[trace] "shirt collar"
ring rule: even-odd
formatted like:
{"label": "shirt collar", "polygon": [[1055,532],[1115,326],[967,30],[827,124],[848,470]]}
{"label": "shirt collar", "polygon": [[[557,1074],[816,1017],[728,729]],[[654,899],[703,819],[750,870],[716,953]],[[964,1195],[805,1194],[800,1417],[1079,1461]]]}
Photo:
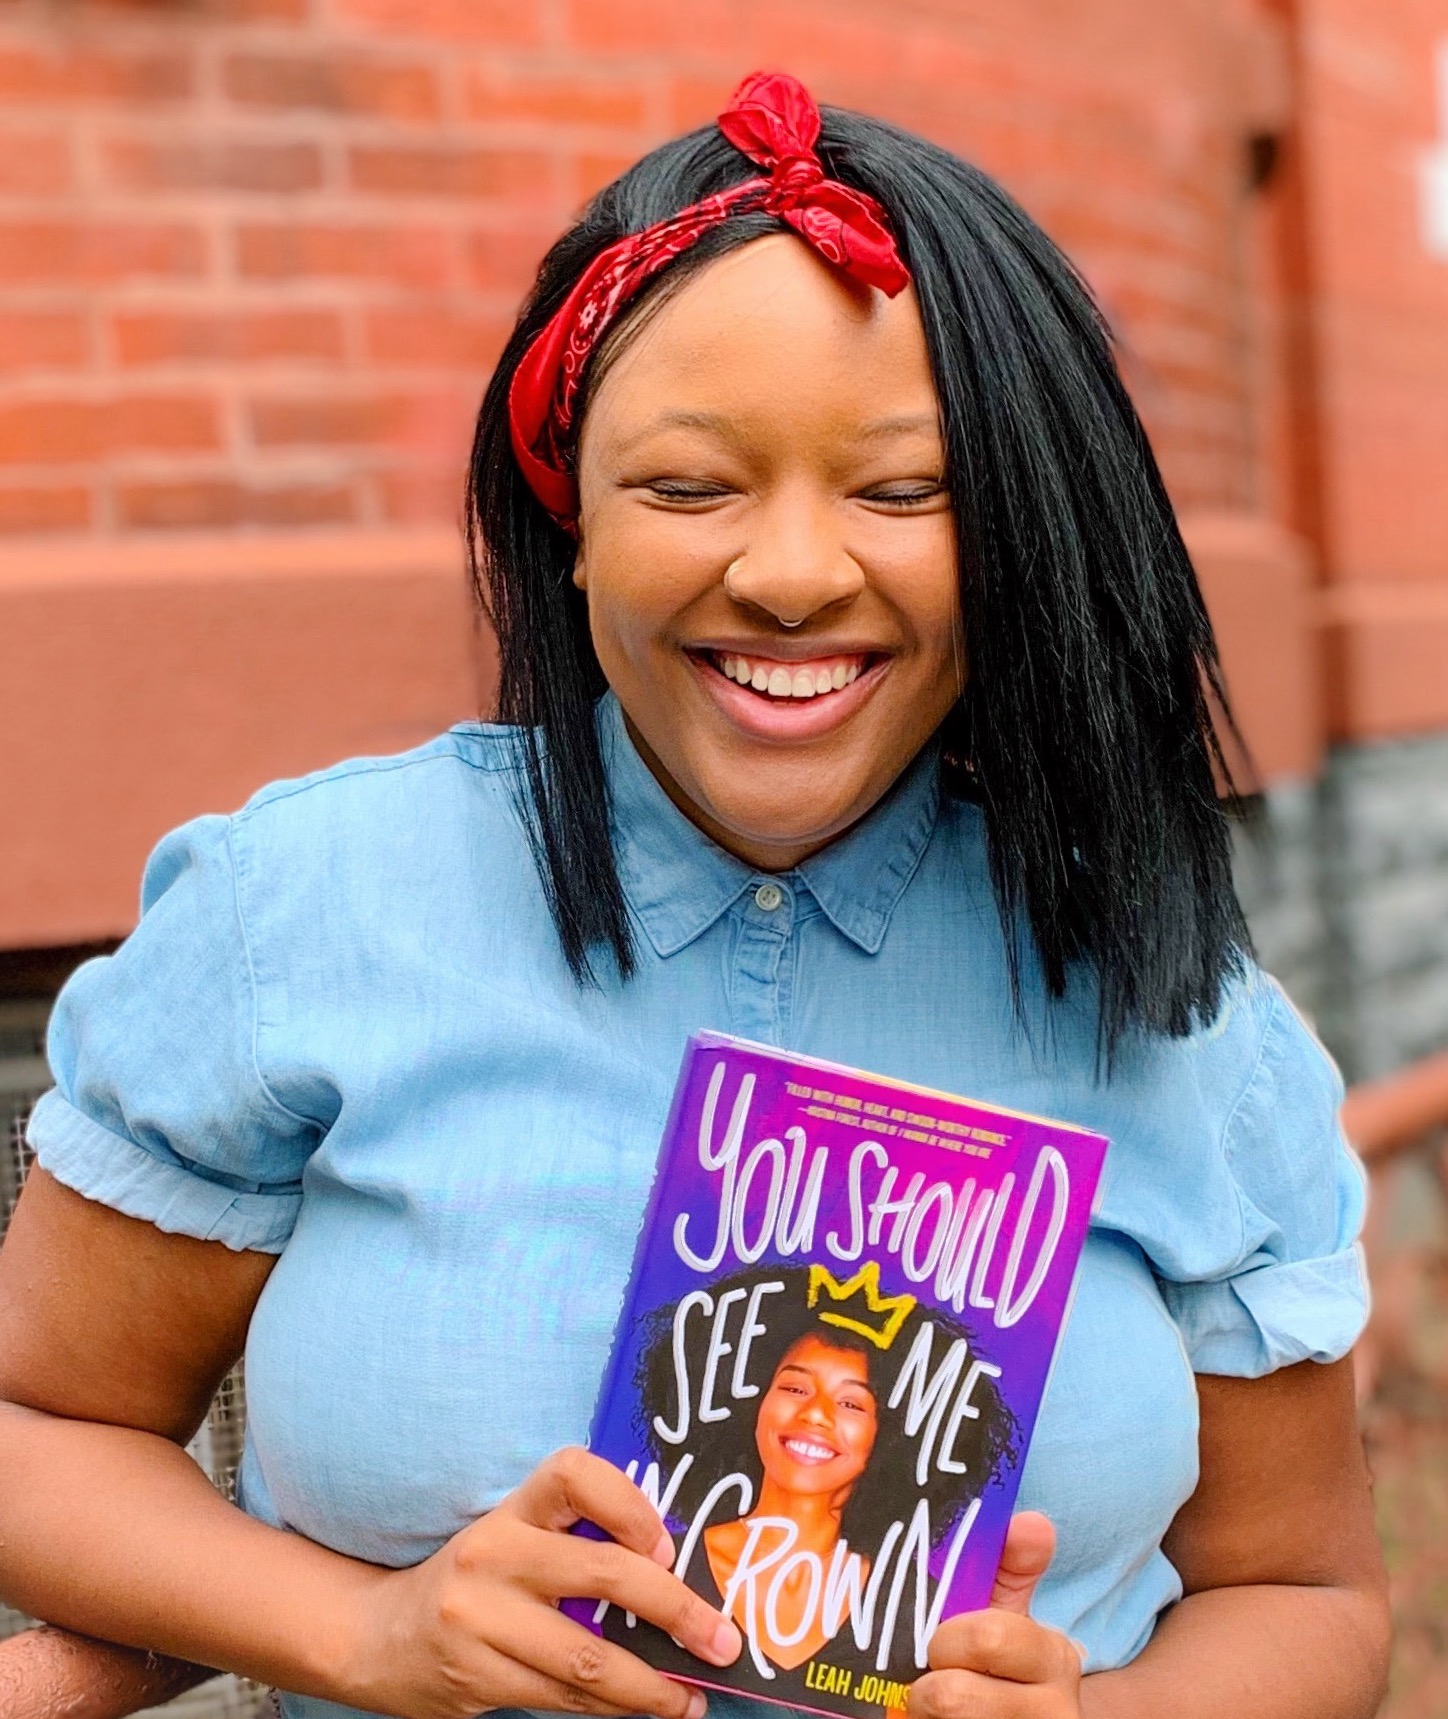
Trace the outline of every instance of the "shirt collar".
{"label": "shirt collar", "polygon": [[[600,741],[609,785],[614,843],[624,895],[659,956],[674,955],[709,929],[756,880],[756,872],[713,842],[675,807],[632,745],[617,699],[609,692],[599,706]],[[934,744],[927,746],[880,803],[854,828],[800,865],[788,878],[803,884],[838,931],[867,953],[875,954],[883,943],[893,911],[919,864],[935,824],[939,802],[939,754]]]}

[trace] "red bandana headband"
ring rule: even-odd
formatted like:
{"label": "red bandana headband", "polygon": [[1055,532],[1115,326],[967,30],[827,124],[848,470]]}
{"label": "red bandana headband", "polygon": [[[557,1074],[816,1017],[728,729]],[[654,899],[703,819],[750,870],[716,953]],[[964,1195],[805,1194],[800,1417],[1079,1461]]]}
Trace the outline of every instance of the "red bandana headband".
{"label": "red bandana headband", "polygon": [[600,251],[559,309],[525,352],[509,387],[511,442],[521,471],[536,496],[565,529],[575,530],[578,489],[567,459],[579,386],[589,360],[620,311],[652,276],[733,214],[757,210],[780,216],[824,259],[850,277],[894,297],[910,280],[879,202],[826,176],[814,147],[822,125],[818,108],[804,86],[789,75],[754,73],[742,83],[717,121],[727,140],[770,172],[699,202]]}

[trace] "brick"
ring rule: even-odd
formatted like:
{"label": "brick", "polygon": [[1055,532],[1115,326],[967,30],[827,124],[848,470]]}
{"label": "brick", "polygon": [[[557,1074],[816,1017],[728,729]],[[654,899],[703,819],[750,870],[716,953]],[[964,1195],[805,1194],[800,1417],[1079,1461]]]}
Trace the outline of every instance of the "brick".
{"label": "brick", "polygon": [[436,121],[442,109],[437,74],[424,64],[395,63],[354,57],[241,53],[230,56],[223,65],[222,82],[227,97],[240,104],[268,108],[368,115],[412,122]]}
{"label": "brick", "polygon": [[545,227],[523,227],[511,225],[477,230],[467,236],[464,247],[465,263],[470,284],[482,291],[506,296],[511,301],[517,301],[532,286],[543,257],[559,233],[559,226],[552,224]]}
{"label": "brick", "polygon": [[667,123],[670,134],[677,134],[712,124],[728,99],[738,80],[723,74],[710,77],[682,75],[671,78],[668,93]]}
{"label": "brick", "polygon": [[570,206],[582,205],[636,163],[638,157],[636,152],[585,152],[576,156],[570,164]]}
{"label": "brick", "polygon": [[389,195],[512,198],[549,193],[552,180],[551,158],[543,151],[497,149],[441,145],[391,146],[357,146],[350,151],[350,179],[358,189]]}
{"label": "brick", "polygon": [[80,367],[86,363],[89,353],[87,319],[81,312],[54,310],[0,310],[0,372]]}
{"label": "brick", "polygon": [[60,41],[45,49],[14,44],[0,45],[0,101],[8,105],[105,102],[110,101],[137,104],[176,102],[191,96],[195,83],[193,57],[185,48],[128,50],[121,47],[63,47]]}
{"label": "brick", "polygon": [[62,132],[7,127],[0,128],[0,193],[27,196],[42,196],[63,193],[71,188],[73,177],[72,155],[69,138]]}
{"label": "brick", "polygon": [[217,414],[212,401],[188,396],[124,396],[110,399],[29,399],[0,403],[0,464],[68,464],[89,462],[132,451],[182,452],[216,447],[220,441]]}
{"label": "brick", "polygon": [[339,278],[384,281],[410,286],[443,286],[450,281],[455,263],[452,236],[437,228],[281,223],[245,225],[236,233],[236,262],[242,276],[257,279]]}
{"label": "brick", "polygon": [[196,135],[163,139],[133,138],[112,140],[103,151],[109,181],[127,190],[230,190],[276,194],[316,189],[322,182],[321,150],[313,143],[291,142],[278,144]]}
{"label": "brick", "polygon": [[126,483],[118,487],[115,500],[117,519],[129,529],[197,529],[250,525],[291,526],[350,522],[357,517],[356,498],[347,484],[296,483],[269,485],[246,485],[223,476],[208,478]]}
{"label": "brick", "polygon": [[598,75],[554,75],[535,73],[523,68],[504,71],[489,63],[466,68],[461,89],[467,117],[485,121],[531,121],[558,127],[643,128],[649,116],[648,89],[636,79]]}
{"label": "brick", "polygon": [[[734,0],[621,0],[567,0],[563,28],[567,44],[584,53],[665,55],[670,53],[687,55],[691,60],[724,57],[737,61],[742,55],[746,8]],[[739,77],[750,67],[740,63]]]}
{"label": "brick", "polygon": [[421,304],[369,311],[364,324],[368,354],[373,362],[384,366],[490,369],[496,362],[512,326],[511,319],[470,313],[465,309],[449,305]]}
{"label": "brick", "polygon": [[314,0],[208,0],[207,14],[217,22],[234,23],[266,23],[280,25],[304,25],[311,20]]}
{"label": "brick", "polygon": [[543,35],[544,8],[539,0],[332,0],[332,10],[339,22],[358,25],[381,32],[429,40],[463,40],[514,46],[540,43]]}
{"label": "brick", "polygon": [[279,308],[274,310],[215,312],[187,310],[154,310],[120,313],[114,321],[114,343],[120,362],[127,365],[152,365],[172,363],[290,359],[340,361],[344,355],[344,336],[340,316],[332,310]]}
{"label": "brick", "polygon": [[360,395],[349,398],[330,395],[304,398],[264,399],[253,401],[249,413],[253,439],[260,448],[302,444],[329,446],[386,442],[397,437],[401,422],[401,402],[390,396]]}
{"label": "brick", "polygon": [[88,490],[79,486],[0,485],[0,532],[13,534],[84,530],[91,522],[91,498]]}
{"label": "brick", "polygon": [[207,259],[204,235],[194,227],[178,223],[136,223],[51,220],[0,221],[0,283],[95,285],[142,277],[194,277],[202,274]]}
{"label": "brick", "polygon": [[474,391],[450,390],[444,393],[361,393],[348,397],[333,392],[322,395],[261,397],[250,403],[252,437],[259,447],[396,443],[455,452],[467,446],[477,405]]}
{"label": "brick", "polygon": [[465,483],[465,464],[460,461],[443,466],[414,467],[408,466],[386,470],[378,474],[373,486],[377,499],[377,509],[385,520],[399,524],[452,523],[459,518]]}

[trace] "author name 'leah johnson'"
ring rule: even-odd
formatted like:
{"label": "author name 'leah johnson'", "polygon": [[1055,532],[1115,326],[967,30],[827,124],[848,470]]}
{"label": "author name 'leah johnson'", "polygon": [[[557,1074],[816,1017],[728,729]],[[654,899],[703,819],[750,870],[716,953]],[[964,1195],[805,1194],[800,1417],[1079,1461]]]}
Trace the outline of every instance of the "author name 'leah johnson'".
{"label": "author name 'leah johnson'", "polygon": [[805,1668],[803,1685],[806,1690],[822,1694],[851,1698],[867,1705],[898,1711],[906,1708],[908,1697],[908,1684],[869,1673],[859,1677],[847,1667],[827,1664],[821,1660],[813,1660]]}

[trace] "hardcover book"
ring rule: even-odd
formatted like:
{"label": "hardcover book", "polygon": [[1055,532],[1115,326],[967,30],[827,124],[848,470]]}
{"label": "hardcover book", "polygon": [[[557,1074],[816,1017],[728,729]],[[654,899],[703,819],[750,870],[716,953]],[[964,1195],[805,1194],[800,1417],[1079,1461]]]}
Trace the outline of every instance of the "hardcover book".
{"label": "hardcover book", "polygon": [[925,1669],[928,1640],[942,1618],[987,1605],[1032,1429],[1063,1324],[1108,1142],[1087,1130],[1008,1111],[706,1031],[689,1040],[591,1436],[591,1448],[623,1469],[656,1505],[676,1543],[675,1573],[739,1625],[746,1645],[737,1663],[722,1671],[693,1658],[659,1629],[604,1602],[568,1601],[569,1614],[677,1679],[852,1719],[904,1708],[908,1684]]}

